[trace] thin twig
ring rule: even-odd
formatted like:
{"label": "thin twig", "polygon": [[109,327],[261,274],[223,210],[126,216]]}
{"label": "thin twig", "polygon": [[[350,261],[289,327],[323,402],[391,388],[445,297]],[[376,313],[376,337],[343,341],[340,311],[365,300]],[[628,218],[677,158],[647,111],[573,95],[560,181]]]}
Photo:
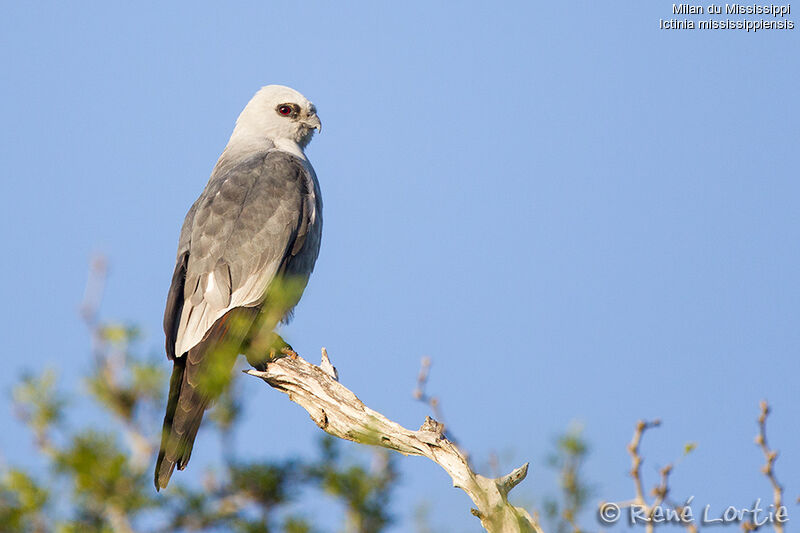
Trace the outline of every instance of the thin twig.
{"label": "thin twig", "polygon": [[[437,396],[432,396],[427,393],[427,387],[432,361],[429,356],[423,356],[421,360],[420,370],[417,379],[417,385],[413,393],[414,398],[430,407],[434,418],[442,424],[443,430],[447,435],[448,439],[455,445],[458,446],[458,439],[454,437],[447,423],[441,408],[441,402]],[[462,451],[469,459],[469,454],[462,450]]]}
{"label": "thin twig", "polygon": [[[760,413],[757,421],[759,429],[755,442],[761,449],[766,461],[760,470],[768,479],[773,489],[773,502],[776,513],[779,513],[783,507],[783,488],[776,478],[774,467],[778,454],[777,450],[770,449],[767,441],[766,430],[766,425],[768,417],[770,413],[770,408],[766,400],[760,401]],[[742,523],[742,527],[744,531],[756,531],[759,527],[752,521]],[[784,533],[783,523],[774,519],[773,526],[776,533]]]}
{"label": "thin twig", "polygon": [[658,418],[650,422],[642,420],[638,421],[635,430],[634,435],[627,449],[631,457],[632,465],[630,474],[634,481],[636,496],[636,503],[645,506],[647,505],[644,494],[643,483],[641,473],[641,467],[643,459],[640,453],[640,444],[643,436],[646,430],[651,428],[660,426],[661,422]]}
{"label": "thin twig", "polygon": [[[642,465],[644,461],[640,451],[641,443],[645,432],[649,429],[660,426],[661,422],[658,418],[650,422],[641,420],[637,422],[633,437],[626,449],[631,457],[631,469],[629,473],[634,481],[635,495],[633,500],[617,504],[618,507],[638,507],[647,519],[644,524],[646,532],[653,533],[655,526],[654,516],[656,512],[660,510],[663,505],[668,505],[674,509],[678,516],[683,517],[684,511],[688,505],[678,505],[671,502],[668,497],[669,493],[669,477],[675,466],[671,463],[659,469],[659,482],[652,490],[653,502],[649,504],[645,496],[644,485],[642,474]],[[691,533],[695,533],[699,530],[696,525],[690,521],[681,520],[680,524]]]}
{"label": "thin twig", "polygon": [[444,423],[444,417],[440,410],[440,406],[438,397],[427,395],[426,388],[430,373],[432,362],[430,356],[422,356],[420,368],[417,380],[417,385],[413,393],[414,398],[424,403],[430,407],[436,419]]}

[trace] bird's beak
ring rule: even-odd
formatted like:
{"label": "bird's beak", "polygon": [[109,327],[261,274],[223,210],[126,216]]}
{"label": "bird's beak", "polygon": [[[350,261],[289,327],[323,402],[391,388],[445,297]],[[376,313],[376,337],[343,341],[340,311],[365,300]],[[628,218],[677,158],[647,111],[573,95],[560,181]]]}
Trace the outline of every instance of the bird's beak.
{"label": "bird's beak", "polygon": [[316,114],[314,114],[307,117],[302,123],[310,129],[315,129],[320,133],[322,127],[321,122],[319,118]]}

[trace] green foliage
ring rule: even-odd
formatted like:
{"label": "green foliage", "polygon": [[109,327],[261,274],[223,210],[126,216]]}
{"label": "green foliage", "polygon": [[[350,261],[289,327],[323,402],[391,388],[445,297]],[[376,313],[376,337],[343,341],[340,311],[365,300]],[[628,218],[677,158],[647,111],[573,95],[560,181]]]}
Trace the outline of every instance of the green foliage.
{"label": "green foliage", "polygon": [[38,485],[30,475],[20,470],[12,469],[5,473],[0,484],[0,523],[10,531],[43,531],[44,518],[42,514],[49,499],[47,491]]}
{"label": "green foliage", "polygon": [[142,472],[131,465],[127,455],[121,451],[113,435],[87,430],[74,436],[69,444],[57,453],[53,462],[56,472],[65,475],[73,482],[72,493],[81,508],[101,512],[106,506],[130,514],[147,506],[151,499],[140,489],[145,483],[146,478]]}
{"label": "green foliage", "polygon": [[289,517],[284,523],[284,528],[283,528],[286,533],[311,533],[312,529],[308,522],[301,518],[295,517]]}
{"label": "green foliage", "polygon": [[215,424],[223,435],[229,434],[233,429],[236,422],[241,414],[242,408],[241,403],[237,397],[234,388],[228,386],[217,399],[214,407],[208,415],[207,418]]}
{"label": "green foliage", "polygon": [[47,432],[53,426],[61,422],[63,418],[63,409],[67,406],[68,399],[56,390],[57,376],[52,369],[44,371],[40,376],[24,375],[19,385],[15,387],[12,395],[17,409],[18,415],[26,421],[34,433],[40,446],[44,445],[47,438]]}
{"label": "green foliage", "polygon": [[308,470],[311,479],[317,480],[328,493],[345,502],[351,529],[359,533],[372,533],[380,531],[392,521],[387,511],[389,504],[390,492],[397,476],[392,456],[385,450],[381,450],[379,457],[384,463],[370,473],[359,464],[343,465],[335,439],[326,436],[322,442],[322,459]]}
{"label": "green foliage", "polygon": [[552,499],[546,500],[544,508],[546,515],[558,533],[580,533],[582,530],[577,522],[578,517],[587,504],[592,492],[591,487],[587,485],[583,479],[581,470],[589,451],[587,443],[583,436],[581,427],[576,425],[556,439],[556,451],[549,459],[549,464],[558,471],[561,492],[560,499]]}
{"label": "green foliage", "polygon": [[298,464],[294,461],[290,461],[284,464],[268,463],[244,463],[229,465],[230,485],[233,490],[244,495],[264,508],[269,509],[288,501],[291,484],[297,480]]}
{"label": "green foliage", "polygon": [[684,445],[683,454],[684,456],[688,455],[694,451],[697,447],[697,443],[695,442],[688,442]]}
{"label": "green foliage", "polygon": [[[40,479],[20,469],[8,468],[0,471],[0,531],[11,533],[72,533],[206,531],[313,533],[338,530],[335,526],[323,530],[297,511],[310,501],[318,501],[321,494],[341,502],[346,509],[345,530],[356,533],[372,533],[384,530],[391,520],[388,509],[391,491],[397,478],[392,461],[381,453],[375,467],[367,468],[351,457],[344,457],[334,439],[323,439],[318,457],[279,461],[243,460],[225,446],[227,454],[197,487],[174,478],[168,489],[157,495],[152,485],[152,469],[157,451],[169,363],[138,357],[132,347],[140,335],[137,329],[119,325],[93,326],[94,364],[86,381],[89,397],[109,415],[102,427],[70,427],[68,409],[75,395],[59,391],[58,373],[53,370],[23,377],[12,393],[17,413],[34,433],[35,448],[47,468]],[[230,374],[226,367],[221,399],[208,415],[218,435],[225,443],[239,421],[241,407],[233,388],[225,387]],[[201,468],[196,460],[190,468]]]}

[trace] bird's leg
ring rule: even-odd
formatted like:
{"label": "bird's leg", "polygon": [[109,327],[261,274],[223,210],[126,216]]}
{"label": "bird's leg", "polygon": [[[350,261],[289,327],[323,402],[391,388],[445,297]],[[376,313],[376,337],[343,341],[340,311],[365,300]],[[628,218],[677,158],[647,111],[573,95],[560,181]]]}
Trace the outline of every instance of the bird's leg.
{"label": "bird's leg", "polygon": [[278,358],[287,355],[294,359],[297,358],[297,354],[287,342],[278,334],[274,332],[270,332],[266,334],[261,334],[252,340],[245,353],[249,364],[259,371],[265,371],[268,363],[274,361]]}
{"label": "bird's leg", "polygon": [[277,333],[273,333],[274,337],[273,345],[273,349],[277,349],[275,355],[271,354],[274,359],[277,354],[281,354],[285,356],[289,356],[293,359],[297,359],[298,355],[288,343]]}
{"label": "bird's leg", "polygon": [[281,351],[284,355],[288,355],[291,359],[297,359],[298,355],[293,349],[290,345],[286,344],[281,350]]}

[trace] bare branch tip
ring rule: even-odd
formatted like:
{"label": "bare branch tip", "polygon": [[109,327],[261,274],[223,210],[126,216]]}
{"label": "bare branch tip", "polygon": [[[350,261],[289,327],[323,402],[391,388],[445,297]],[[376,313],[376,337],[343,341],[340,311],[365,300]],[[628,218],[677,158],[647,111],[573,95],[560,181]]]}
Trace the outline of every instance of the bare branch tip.
{"label": "bare branch tip", "polygon": [[337,382],[339,377],[337,369],[334,367],[330,361],[326,348],[322,346],[321,351],[321,358],[320,369]]}
{"label": "bare branch tip", "polygon": [[424,423],[420,426],[420,431],[426,431],[435,433],[440,436],[443,436],[444,430],[444,424],[437,421],[429,416],[426,416]]}
{"label": "bare branch tip", "polygon": [[512,471],[512,472],[502,477],[497,480],[498,488],[503,494],[507,495],[509,492],[526,478],[529,466],[529,463],[526,463]]}

